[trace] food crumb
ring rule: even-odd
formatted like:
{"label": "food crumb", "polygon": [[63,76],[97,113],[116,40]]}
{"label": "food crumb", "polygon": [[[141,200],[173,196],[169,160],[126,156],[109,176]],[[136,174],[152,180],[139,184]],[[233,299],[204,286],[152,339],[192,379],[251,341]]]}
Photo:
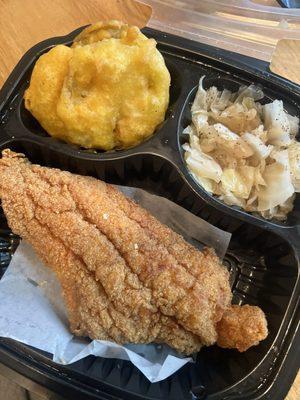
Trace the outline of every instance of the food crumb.
{"label": "food crumb", "polygon": [[108,220],[109,216],[109,214],[108,213],[104,213],[103,215],[103,219]]}

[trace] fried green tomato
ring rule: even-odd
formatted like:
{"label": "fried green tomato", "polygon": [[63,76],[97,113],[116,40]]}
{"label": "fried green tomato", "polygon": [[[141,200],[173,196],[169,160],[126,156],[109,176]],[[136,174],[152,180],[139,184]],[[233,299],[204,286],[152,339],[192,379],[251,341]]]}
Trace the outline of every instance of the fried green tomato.
{"label": "fried green tomato", "polygon": [[164,119],[169,100],[170,75],[161,54],[156,48],[156,41],[143,35],[137,27],[129,26],[118,21],[113,21],[106,23],[98,23],[83,30],[75,39],[71,47],[60,45],[54,47],[48,52],[40,57],[33,70],[29,87],[25,93],[25,106],[51,136],[83,147],[107,150],[131,147],[141,142],[152,135],[157,127]]}

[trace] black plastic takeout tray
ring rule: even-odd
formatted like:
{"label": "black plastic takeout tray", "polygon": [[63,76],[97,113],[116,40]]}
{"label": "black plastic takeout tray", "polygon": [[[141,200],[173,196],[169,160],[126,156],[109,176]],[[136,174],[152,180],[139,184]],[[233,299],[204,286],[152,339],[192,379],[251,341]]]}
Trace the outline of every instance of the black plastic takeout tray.
{"label": "black plastic takeout tray", "polygon": [[[50,39],[38,44],[26,53],[8,79],[0,93],[0,149],[8,148],[25,153],[32,162],[63,169],[81,174],[95,176],[110,183],[137,186],[168,198],[220,228],[232,232],[232,240],[224,262],[230,271],[234,302],[238,304],[247,303],[260,306],[266,312],[270,334],[260,345],[244,353],[221,349],[215,346],[201,350],[193,364],[188,364],[171,377],[159,383],[151,384],[130,362],[91,356],[70,366],[61,366],[51,362],[51,356],[11,340],[0,338],[0,362],[20,374],[69,399],[211,399],[265,399],[280,400],[284,398],[299,367],[299,312],[300,201],[298,196],[293,210],[285,223],[265,220],[224,204],[206,193],[193,179],[186,168],[181,147],[184,140],[182,131],[190,122],[190,108],[200,76],[206,74],[205,86],[215,85],[219,88],[237,89],[239,85],[253,83],[262,85],[266,96],[265,101],[276,98],[282,99],[288,112],[293,115],[300,115],[300,88],[268,72],[264,63],[242,56],[149,29],[144,29],[147,36],[155,38],[169,68],[172,80],[170,105],[164,122],[149,140],[131,149],[104,153],[81,149],[49,137],[24,107],[23,98],[24,91],[28,85],[32,69],[38,57],[53,46],[60,43],[69,44],[79,30],[67,36]],[[0,264],[3,274],[18,243],[18,238],[11,234],[2,215],[0,222]]]}

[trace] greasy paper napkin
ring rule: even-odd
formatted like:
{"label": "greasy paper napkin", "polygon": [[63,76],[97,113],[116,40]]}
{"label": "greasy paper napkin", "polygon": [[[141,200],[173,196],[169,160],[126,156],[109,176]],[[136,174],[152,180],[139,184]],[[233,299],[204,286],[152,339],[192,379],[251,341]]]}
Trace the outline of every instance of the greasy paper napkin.
{"label": "greasy paper napkin", "polygon": [[[152,382],[157,382],[166,378],[171,375],[192,359],[188,357],[184,358],[168,346],[152,344],[144,345],[120,345],[107,341],[73,337],[69,329],[66,309],[62,298],[60,285],[53,272],[40,261],[29,244],[22,241],[15,253],[9,266],[0,283],[0,336],[11,338],[52,354],[55,362],[63,364],[71,364],[89,355],[120,359],[129,360]],[[118,187],[122,192],[133,199],[150,212],[163,223],[179,233],[188,241],[200,249],[205,245],[215,248],[219,256],[223,258],[229,243],[231,235],[213,226],[177,205],[164,198],[153,195],[141,189],[125,187]]]}

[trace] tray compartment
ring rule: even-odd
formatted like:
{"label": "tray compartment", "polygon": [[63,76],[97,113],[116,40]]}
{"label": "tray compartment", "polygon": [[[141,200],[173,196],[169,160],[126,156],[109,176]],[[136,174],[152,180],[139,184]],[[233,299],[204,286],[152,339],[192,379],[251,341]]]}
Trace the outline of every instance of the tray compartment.
{"label": "tray compartment", "polygon": [[[284,344],[284,330],[279,329],[290,314],[291,308],[289,304],[298,281],[298,258],[293,248],[278,234],[239,220],[233,216],[228,216],[216,211],[210,204],[200,205],[198,196],[185,182],[181,175],[168,161],[154,155],[137,155],[126,159],[126,163],[121,160],[94,163],[90,161],[76,163],[72,157],[68,161],[65,156],[57,157],[56,153],[26,141],[13,145],[14,150],[21,151],[28,155],[31,161],[70,170],[77,173],[92,175],[112,183],[142,187],[154,193],[165,196],[219,227],[225,228],[234,235],[224,262],[230,272],[234,303],[258,305],[266,312],[270,332],[268,338],[259,345],[243,353],[221,349],[216,346],[204,349],[198,354],[196,363],[186,366],[174,376],[161,383],[151,384],[130,363],[91,357],[69,366],[61,367],[70,377],[76,371],[80,380],[90,378],[98,384],[104,381],[108,384],[121,387],[124,392],[133,393],[141,399],[146,396],[152,399],[190,399],[190,388],[204,386],[203,393],[213,395],[217,392],[224,392],[237,383],[241,384],[249,373],[255,374],[255,370],[265,356],[276,367],[276,354],[273,349],[280,349]],[[37,351],[29,350],[29,354],[34,354],[39,358]],[[15,243],[10,251],[8,246],[4,254],[15,249]],[[136,387],[137,380],[141,384]],[[270,371],[269,364],[265,364]],[[168,398],[166,394],[169,389]],[[52,364],[50,360],[46,362]]]}
{"label": "tray compartment", "polygon": [[[182,134],[184,128],[191,124],[191,107],[195,97],[198,88],[198,84],[189,93],[183,106],[178,126],[178,149],[181,155],[182,164],[181,165],[181,170],[185,173],[185,177],[192,186],[201,195],[205,195],[206,200],[213,202],[217,205],[221,205],[223,209],[228,208],[239,213],[247,215],[251,218],[259,219],[267,224],[271,222],[283,226],[292,226],[300,223],[300,193],[296,193],[296,197],[294,201],[294,208],[289,214],[287,220],[283,222],[273,219],[270,221],[264,219],[257,213],[247,213],[237,206],[229,206],[217,198],[217,196],[212,195],[205,191],[192,175],[189,171],[184,158],[184,151],[181,146],[189,140],[186,135]],[[208,77],[204,79],[204,89],[207,89],[212,86],[216,86],[220,90],[227,89],[233,91],[231,92],[237,91],[242,84],[249,85],[251,82],[244,81],[236,77],[233,77],[223,73],[223,74],[208,75]],[[287,93],[279,93],[274,90],[267,87],[262,87],[265,95],[264,98],[259,101],[262,105],[273,101],[276,99],[282,100],[286,111],[293,116],[300,117],[300,110],[299,103],[297,104],[291,99],[289,97]]]}
{"label": "tray compartment", "polygon": [[[149,145],[153,141],[155,141],[156,137],[164,128],[170,120],[174,118],[174,114],[179,112],[178,108],[178,100],[181,94],[181,90],[183,86],[181,74],[174,59],[166,54],[165,61],[170,74],[172,83],[170,87],[170,100],[168,108],[166,112],[165,120],[156,128],[154,134],[143,142],[129,149],[122,150],[113,150],[106,152],[95,149],[85,149],[77,145],[66,143],[58,139],[51,137],[43,128],[40,124],[25,107],[25,103],[23,99],[25,91],[28,88],[32,71],[37,58],[32,59],[32,62],[24,73],[22,79],[16,87],[2,112],[6,115],[4,123],[8,123],[6,129],[9,136],[27,137],[34,139],[38,142],[46,142],[50,145],[56,146],[56,148],[70,153],[77,157],[80,154],[87,155],[110,156],[115,155],[123,157],[139,148],[146,143]],[[50,49],[48,48],[38,54],[40,56]],[[68,41],[67,45],[72,44]]]}

